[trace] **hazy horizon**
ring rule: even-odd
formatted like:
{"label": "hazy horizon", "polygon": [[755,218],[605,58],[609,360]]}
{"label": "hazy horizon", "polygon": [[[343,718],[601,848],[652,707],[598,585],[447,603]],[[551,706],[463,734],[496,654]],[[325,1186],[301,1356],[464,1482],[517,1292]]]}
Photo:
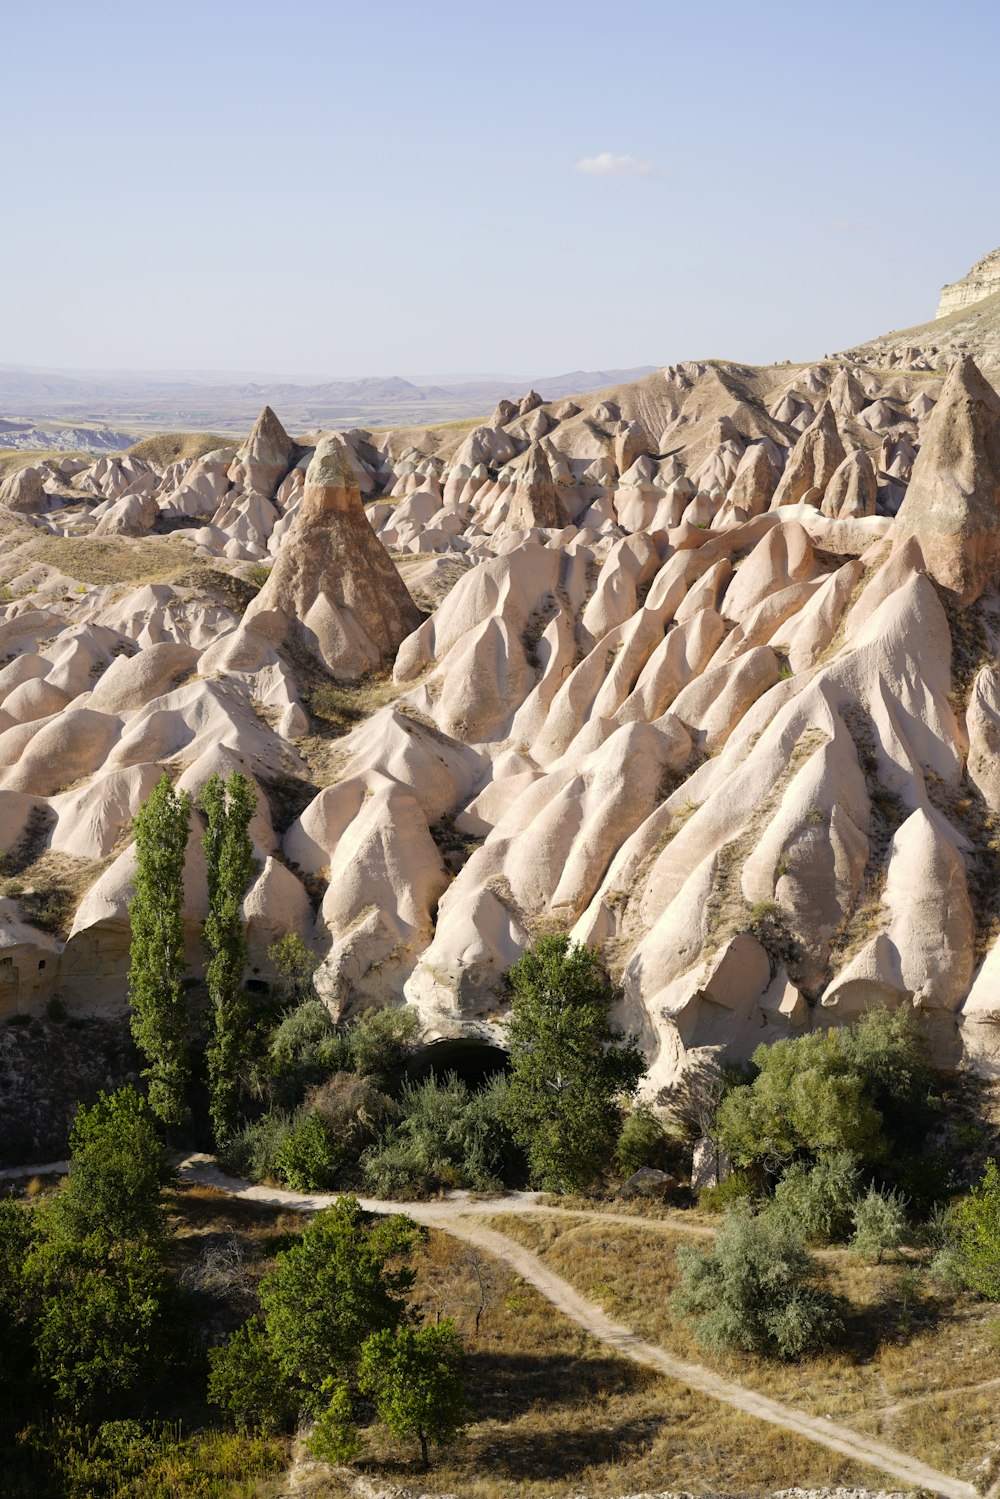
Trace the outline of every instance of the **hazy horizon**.
{"label": "hazy horizon", "polygon": [[1000,241],[995,209],[997,100],[992,74],[1000,17],[992,6],[958,1],[942,28],[940,9],[925,2],[872,9],[853,0],[823,14],[766,3],[749,11],[730,0],[690,8],[642,0],[609,13],[591,0],[539,8],[515,0],[499,14],[443,0],[416,9],[394,1],[367,8],[293,0],[279,12],[257,0],[167,0],[153,8],[45,0],[9,13],[2,32],[9,59],[0,118],[18,173],[16,223],[0,244],[0,314],[8,363],[69,371],[266,371],[269,379],[353,379],[438,369],[477,373],[612,369],[718,356],[755,363],[816,358],[883,331],[933,318],[938,290]]}

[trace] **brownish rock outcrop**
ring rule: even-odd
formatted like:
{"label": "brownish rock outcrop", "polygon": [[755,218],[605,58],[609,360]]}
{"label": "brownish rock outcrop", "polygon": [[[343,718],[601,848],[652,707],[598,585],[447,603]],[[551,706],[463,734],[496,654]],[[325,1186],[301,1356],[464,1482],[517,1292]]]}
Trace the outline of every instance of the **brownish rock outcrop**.
{"label": "brownish rock outcrop", "polygon": [[897,549],[912,536],[917,539],[929,574],[966,604],[975,601],[1000,575],[1000,398],[968,355],[954,364],[928,425],[894,529]]}
{"label": "brownish rock outcrop", "polygon": [[271,408],[265,406],[244,443],[239,449],[228,473],[229,479],[239,487],[259,493],[270,498],[292,464],[295,453],[295,445]]}
{"label": "brownish rock outcrop", "polygon": [[533,528],[563,528],[567,523],[567,513],[557,485],[554,481],[546,454],[537,441],[529,450],[519,475],[505,525],[507,530],[523,530]]}
{"label": "brownish rock outcrop", "polygon": [[823,515],[835,519],[866,517],[876,514],[877,493],[878,489],[876,473],[870,459],[863,449],[857,449],[846,457],[834,473],[824,495],[821,508]]}
{"label": "brownish rock outcrop", "polygon": [[278,644],[297,639],[316,654],[336,677],[352,680],[375,668],[394,654],[401,641],[420,624],[422,616],[384,547],[374,534],[364,510],[348,452],[341,438],[329,437],[319,444],[307,470],[303,500],[266,584],[243,616],[247,626]]}
{"label": "brownish rock outcrop", "polygon": [[784,472],[772,499],[771,508],[798,503],[804,499],[818,507],[827,485],[846,455],[830,401],[824,401],[813,421],[803,433],[791,451]]}
{"label": "brownish rock outcrop", "polygon": [[49,506],[41,473],[37,467],[26,466],[13,474],[0,484],[0,504],[17,514],[43,514]]}

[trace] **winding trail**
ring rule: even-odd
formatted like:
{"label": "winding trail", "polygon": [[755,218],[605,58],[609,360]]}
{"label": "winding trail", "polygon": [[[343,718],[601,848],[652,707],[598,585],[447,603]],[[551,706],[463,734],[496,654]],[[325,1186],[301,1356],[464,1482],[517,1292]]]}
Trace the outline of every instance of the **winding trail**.
{"label": "winding trail", "polygon": [[[983,1499],[973,1485],[936,1470],[917,1459],[833,1421],[811,1415],[724,1378],[703,1365],[680,1360],[616,1322],[547,1267],[535,1253],[494,1230],[470,1220],[473,1216],[506,1212],[536,1212],[646,1225],[651,1221],[677,1228],[668,1220],[640,1220],[624,1215],[541,1207],[530,1193],[513,1193],[488,1201],[457,1193],[442,1201],[411,1203],[358,1198],[364,1210],[377,1214],[403,1213],[422,1224],[441,1229],[484,1250],[511,1266],[556,1308],[594,1337],[625,1357],[724,1404],[887,1473],[909,1485],[952,1499]],[[335,1202],[338,1194],[303,1194],[251,1184],[225,1175],[209,1156],[192,1155],[180,1164],[181,1179],[216,1188],[234,1197],[302,1212],[315,1212]],[[713,1230],[699,1227],[698,1232],[710,1236]]]}

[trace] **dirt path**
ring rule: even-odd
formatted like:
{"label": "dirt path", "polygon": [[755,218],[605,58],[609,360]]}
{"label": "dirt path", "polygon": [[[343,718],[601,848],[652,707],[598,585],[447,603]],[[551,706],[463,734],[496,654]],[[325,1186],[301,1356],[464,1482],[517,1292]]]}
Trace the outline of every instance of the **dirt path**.
{"label": "dirt path", "polygon": [[[488,1203],[457,1194],[443,1202],[401,1203],[359,1198],[365,1210],[377,1213],[404,1213],[418,1222],[441,1229],[483,1249],[508,1264],[564,1314],[597,1339],[638,1364],[648,1367],[720,1402],[894,1476],[909,1485],[954,1499],[981,1499],[971,1484],[940,1472],[914,1458],[830,1420],[809,1415],[724,1378],[702,1365],[679,1360],[608,1317],[601,1309],[583,1298],[569,1283],[548,1269],[536,1254],[507,1237],[472,1220],[473,1215],[512,1211],[554,1211],[530,1201],[530,1194],[514,1194]],[[180,1167],[182,1178],[217,1188],[233,1196],[303,1212],[316,1212],[336,1200],[336,1194],[305,1195],[246,1183],[224,1175],[209,1157],[191,1156]],[[592,1214],[603,1221],[638,1221],[626,1215]],[[555,1210],[573,1216],[589,1216],[569,1210]]]}

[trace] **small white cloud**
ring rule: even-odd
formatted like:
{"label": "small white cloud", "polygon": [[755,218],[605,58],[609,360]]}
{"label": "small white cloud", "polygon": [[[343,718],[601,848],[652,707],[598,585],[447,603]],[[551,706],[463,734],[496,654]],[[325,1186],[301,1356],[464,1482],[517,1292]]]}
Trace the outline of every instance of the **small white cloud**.
{"label": "small white cloud", "polygon": [[589,175],[638,176],[650,175],[653,170],[652,164],[638,159],[628,154],[619,155],[609,152],[603,152],[591,157],[585,157],[574,164],[574,171]]}

